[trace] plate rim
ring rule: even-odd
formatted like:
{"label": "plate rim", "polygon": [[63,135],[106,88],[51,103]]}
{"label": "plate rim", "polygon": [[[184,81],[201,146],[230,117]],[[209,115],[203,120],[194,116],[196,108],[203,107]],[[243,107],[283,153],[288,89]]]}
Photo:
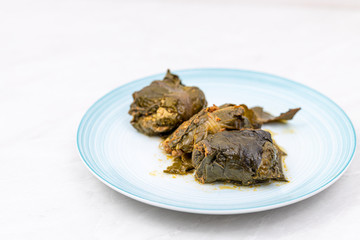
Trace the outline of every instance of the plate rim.
{"label": "plate rim", "polygon": [[324,98],[336,107],[344,115],[350,126],[354,146],[351,154],[348,158],[346,164],[337,175],[314,190],[301,196],[278,203],[266,205],[267,206],[228,209],[222,210],[193,208],[189,207],[181,207],[170,204],[167,204],[155,201],[140,197],[116,186],[109,182],[94,171],[88,164],[80,148],[80,138],[79,136],[85,119],[91,111],[97,104],[117,90],[131,85],[149,78],[154,78],[165,73],[161,73],[155,74],[137,79],[121,85],[110,91],[101,97],[90,106],[82,116],[80,123],[78,125],[76,136],[76,142],[78,153],[84,164],[91,173],[104,184],[116,191],[126,196],[138,201],[154,206],[171,210],[182,212],[202,214],[222,215],[239,214],[264,211],[283,207],[309,198],[326,189],[336,182],[346,171],[350,165],[355,155],[357,143],[356,132],[352,122],[344,110],[330,98],[316,90],[301,83],[282,77],[272,74],[257,71],[229,68],[193,68],[191,69],[173,70],[172,72],[180,75],[182,73],[198,71],[230,71],[262,75],[282,80],[306,89]]}

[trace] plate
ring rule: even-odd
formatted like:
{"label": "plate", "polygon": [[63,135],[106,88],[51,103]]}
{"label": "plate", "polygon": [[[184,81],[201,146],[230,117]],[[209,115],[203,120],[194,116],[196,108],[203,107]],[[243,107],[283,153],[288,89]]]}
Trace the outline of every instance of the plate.
{"label": "plate", "polygon": [[342,109],[328,98],[313,89],[292,81],[276,76],[258,72],[227,69],[195,69],[189,70],[175,71],[186,85],[200,87],[204,92],[209,104],[238,103],[245,103],[249,106],[262,106],[274,115],[296,107],[302,108],[292,121],[285,124],[266,124],[262,128],[272,130],[275,141],[287,151],[285,173],[290,182],[286,183],[272,183],[264,186],[246,187],[236,187],[224,184],[198,184],[192,175],[183,176],[166,174],[161,171],[172,162],[159,150],[160,138],[146,136],[136,131],[130,124],[131,117],[128,112],[133,92],[139,90],[154,80],[163,78],[164,73],[134,81],[115,89],[96,102],[85,114],[78,128],[77,139],[78,150],[85,164],[96,177],[111,188],[129,197],[151,205],[179,211],[207,214],[239,214],[267,210],[291,204],[307,198],[327,188],[341,176],[349,165],[355,152],[356,138],[352,123]]}

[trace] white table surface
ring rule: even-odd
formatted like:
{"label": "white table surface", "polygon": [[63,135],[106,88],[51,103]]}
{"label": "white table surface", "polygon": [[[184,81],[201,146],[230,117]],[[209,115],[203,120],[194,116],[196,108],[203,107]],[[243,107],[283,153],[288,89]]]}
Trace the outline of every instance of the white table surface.
{"label": "white table surface", "polygon": [[95,178],[84,166],[77,152],[75,141],[77,127],[82,116],[94,101],[114,88],[136,79],[170,69],[209,67],[240,68],[272,73],[303,83],[327,95],[342,107],[351,118],[358,133],[360,132],[360,5],[358,1],[245,1],[142,1],[90,0],[36,1],[0,1],[0,8],[0,208],[0,239],[194,239],[275,239],[358,239],[360,232],[359,222],[360,208],[360,156],[356,155],[350,167],[340,180],[328,189],[309,199],[293,205],[269,211],[243,215],[221,216],[200,215],[176,212],[146,205],[126,197],[110,189]]}

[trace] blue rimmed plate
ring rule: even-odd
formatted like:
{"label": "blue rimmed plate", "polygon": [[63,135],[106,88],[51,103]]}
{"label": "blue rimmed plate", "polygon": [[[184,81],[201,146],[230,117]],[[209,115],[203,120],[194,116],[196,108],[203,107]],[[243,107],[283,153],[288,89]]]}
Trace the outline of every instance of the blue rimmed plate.
{"label": "blue rimmed plate", "polygon": [[232,214],[253,212],[271,209],[291,204],[307,198],[327,188],[341,176],[349,165],[354,155],[356,143],[355,132],[351,122],[342,109],[329,99],[316,91],[298,83],[277,76],[251,71],[224,69],[196,69],[192,70],[175,71],[186,85],[200,87],[204,92],[209,104],[238,103],[245,103],[249,106],[262,106],[274,115],[290,108],[301,107],[301,110],[294,119],[286,124],[276,124],[266,125],[262,128],[271,130],[277,143],[287,151],[285,174],[290,181],[282,184],[274,183],[268,185],[253,187],[234,187],[230,185],[218,184],[200,185],[191,175],[179,176],[161,173],[172,162],[158,149],[161,139],[156,137],[148,137],[137,132],[130,124],[131,117],[127,114],[132,98],[132,93],[142,88],[155,79],[162,79],[165,74],[159,74],[128,83],[110,92],[95,103],[85,114],[78,129],[77,139],[78,149],[85,164],[96,177],[111,188],[131,198],[156,206],[186,212],[209,214]]}

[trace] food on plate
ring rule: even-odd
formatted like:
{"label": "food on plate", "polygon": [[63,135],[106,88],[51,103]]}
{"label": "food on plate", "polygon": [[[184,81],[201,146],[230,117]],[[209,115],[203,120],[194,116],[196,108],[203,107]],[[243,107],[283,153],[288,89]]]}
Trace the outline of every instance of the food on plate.
{"label": "food on plate", "polygon": [[166,152],[175,156],[180,156],[185,153],[192,153],[194,144],[195,144],[204,139],[209,135],[222,131],[229,130],[252,129],[259,129],[263,123],[292,119],[293,117],[300,108],[290,110],[275,117],[270,114],[263,111],[261,107],[249,108],[245,105],[225,104],[219,107],[215,106],[204,109],[180,125],[162,144]]}
{"label": "food on plate", "polygon": [[163,80],[159,80],[153,81],[150,85],[145,87],[139,91],[133,93],[133,101],[130,107],[129,114],[133,117],[131,121],[132,126],[138,130],[138,131],[147,135],[165,135],[176,129],[179,125],[207,106],[207,102],[204,93],[197,87],[192,87],[183,85],[179,77],[173,74],[168,70]]}
{"label": "food on plate", "polygon": [[233,182],[242,185],[248,185],[266,182],[270,180],[286,181],[282,168],[282,162],[281,158],[284,154],[274,143],[269,132],[259,129],[254,130],[240,130],[219,132],[209,136],[205,139],[195,144],[192,156],[192,163],[195,169],[195,179],[201,183],[211,183],[217,181]]}
{"label": "food on plate", "polygon": [[283,122],[293,118],[300,108],[291,109],[277,116],[272,115],[258,106],[249,109],[245,104],[236,105],[232,104],[214,105],[206,108],[207,104],[204,93],[197,87],[189,87],[182,84],[178,76],[168,71],[163,80],[156,80],[139,91],[133,93],[133,101],[130,107],[129,114],[133,116],[131,123],[138,131],[150,136],[154,135],[167,136],[161,145],[166,153],[173,157],[173,164],[163,172],[174,174],[186,174],[193,171],[196,180],[201,183],[210,183],[219,181],[230,182],[241,185],[249,185],[267,182],[272,180],[281,181],[286,181],[282,166],[282,157],[286,155],[274,142],[269,132],[260,129],[263,124],[274,122]]}
{"label": "food on plate", "polygon": [[283,113],[282,113],[278,116],[274,116],[269,113],[265,112],[262,107],[257,107],[259,106],[251,108],[251,109],[254,113],[258,122],[259,122],[262,124],[266,123],[275,122],[286,120],[291,120],[300,109],[300,108],[289,109],[287,112]]}
{"label": "food on plate", "polygon": [[176,174],[184,175],[189,173],[190,171],[194,169],[194,167],[192,163],[192,154],[190,153],[186,154],[184,154],[180,156],[174,158],[173,161],[172,165],[168,166],[167,169],[164,170],[165,173]]}

